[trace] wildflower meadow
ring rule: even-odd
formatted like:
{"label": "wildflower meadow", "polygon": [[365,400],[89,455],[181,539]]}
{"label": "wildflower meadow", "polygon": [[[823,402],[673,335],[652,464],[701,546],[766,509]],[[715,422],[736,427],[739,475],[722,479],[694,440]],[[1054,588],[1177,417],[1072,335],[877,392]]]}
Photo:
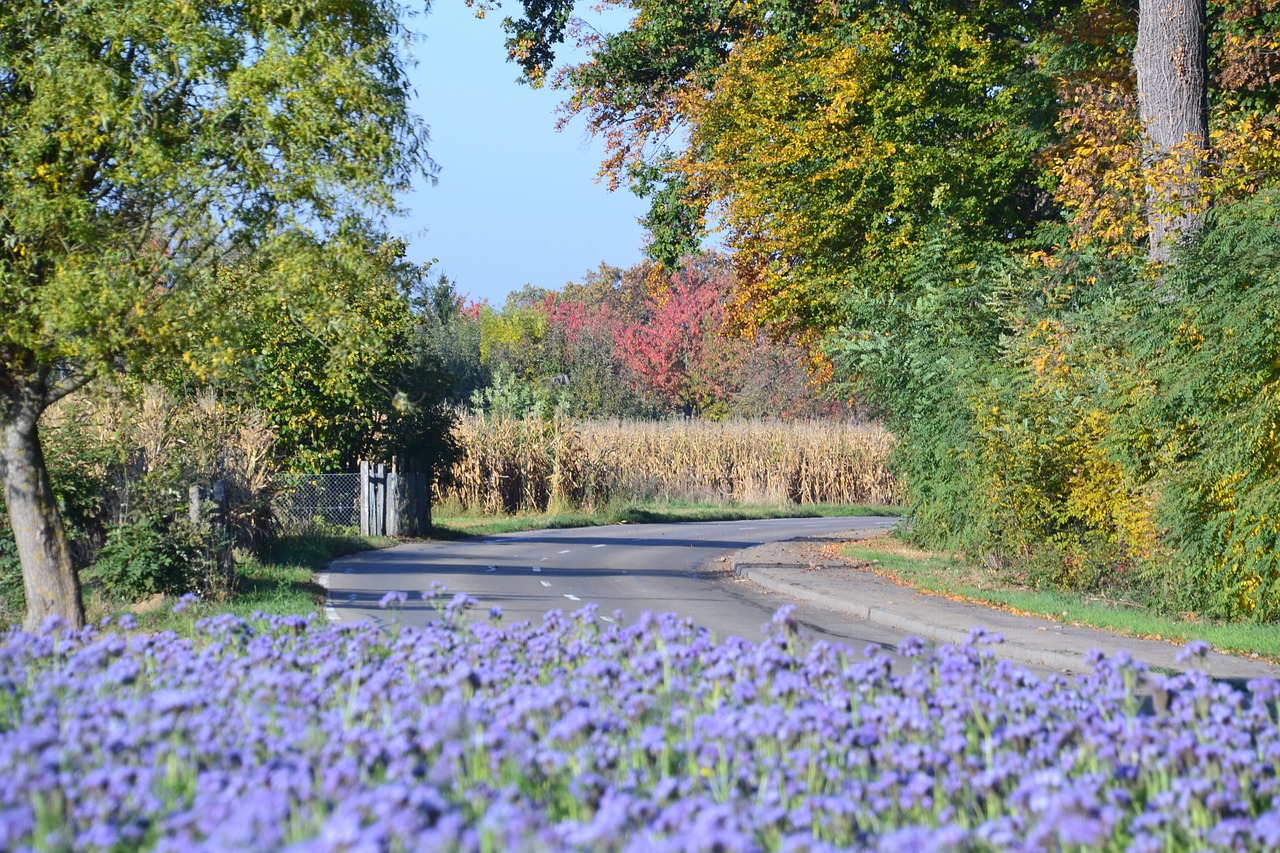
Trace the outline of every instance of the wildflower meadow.
{"label": "wildflower meadow", "polygon": [[1252,682],[1247,691],[1192,673],[1167,678],[1127,659],[1095,657],[1087,676],[1039,678],[992,655],[994,638],[976,630],[966,644],[933,649],[910,639],[891,655],[803,641],[786,608],[776,614],[760,642],[720,641],[676,617],[645,615],[631,626],[599,622],[594,609],[550,614],[540,623],[505,624],[496,608],[485,617],[462,596],[438,600],[438,619],[425,628],[327,624],[322,618],[217,616],[193,622],[190,635],[137,633],[126,619],[74,631],[8,632],[0,642],[0,850],[478,851],[1173,850],[1268,850],[1280,846],[1280,737],[1276,682]]}

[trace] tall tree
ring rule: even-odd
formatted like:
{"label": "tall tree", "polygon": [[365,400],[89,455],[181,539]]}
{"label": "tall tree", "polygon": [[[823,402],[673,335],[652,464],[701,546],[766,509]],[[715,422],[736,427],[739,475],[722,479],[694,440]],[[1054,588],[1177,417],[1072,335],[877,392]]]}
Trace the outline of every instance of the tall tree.
{"label": "tall tree", "polygon": [[[839,309],[854,282],[892,289],[897,261],[941,225],[984,240],[1010,241],[1024,236],[1053,212],[1043,168],[1035,156],[1050,140],[1054,94],[1050,79],[1033,60],[1034,40],[1057,8],[1007,2],[942,0],[900,3],[848,0],[832,3],[634,0],[635,17],[627,31],[586,39],[587,60],[564,68],[558,79],[571,91],[565,108],[606,141],[604,172],[616,182],[629,178],[656,203],[648,219],[664,264],[689,248],[707,214],[724,228],[738,261],[749,328],[759,322],[776,330],[825,331],[839,322]],[[532,17],[520,32],[528,38],[541,31]],[[547,56],[525,52],[516,57],[536,64]],[[668,147],[682,139],[688,143],[673,153]]]}
{"label": "tall tree", "polygon": [[1150,228],[1149,253],[1152,260],[1169,261],[1175,243],[1197,230],[1203,214],[1203,194],[1200,184],[1209,139],[1208,84],[1205,14],[1205,0],[1140,0],[1137,44],[1134,52],[1140,116],[1144,131],[1144,165],[1147,176],[1147,215]]}
{"label": "tall tree", "polygon": [[55,0],[10,0],[0,10],[0,478],[22,565],[30,628],[55,615],[75,626],[84,623],[78,583],[44,463],[37,423],[45,407],[98,376],[163,352],[181,353],[184,335],[204,316],[198,289],[191,286],[220,254],[246,250],[296,226],[320,231],[356,212],[392,209],[395,192],[430,163],[425,154],[425,129],[407,110],[409,90],[402,68],[403,31],[398,5],[388,0],[208,0],[196,3],[148,0],[72,3]]}

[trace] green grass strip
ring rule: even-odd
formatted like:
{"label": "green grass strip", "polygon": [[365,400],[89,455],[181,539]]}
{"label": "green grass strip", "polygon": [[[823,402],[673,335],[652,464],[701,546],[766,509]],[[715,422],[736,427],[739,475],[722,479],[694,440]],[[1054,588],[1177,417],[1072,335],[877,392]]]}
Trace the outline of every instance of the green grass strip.
{"label": "green grass strip", "polygon": [[920,591],[991,606],[1023,614],[1042,616],[1064,623],[1105,629],[1131,637],[1164,640],[1180,645],[1199,638],[1221,651],[1280,661],[1280,625],[1245,622],[1227,622],[1165,615],[1142,603],[1109,600],[1097,595],[1054,589],[1035,589],[1022,586],[1005,572],[971,564],[960,557],[919,551],[890,536],[842,546],[841,555],[864,564],[867,568]]}

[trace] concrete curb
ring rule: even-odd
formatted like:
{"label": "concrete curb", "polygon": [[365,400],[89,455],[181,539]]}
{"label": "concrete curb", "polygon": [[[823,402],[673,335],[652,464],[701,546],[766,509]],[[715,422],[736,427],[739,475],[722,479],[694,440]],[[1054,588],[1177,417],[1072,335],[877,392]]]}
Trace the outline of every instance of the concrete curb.
{"label": "concrete curb", "polygon": [[740,551],[731,557],[734,574],[780,596],[937,643],[963,644],[974,626],[1005,635],[1005,642],[989,646],[996,656],[1020,664],[1068,673],[1087,672],[1086,653],[1095,647],[1109,656],[1125,650],[1157,672],[1181,672],[1193,665],[1214,677],[1242,683],[1252,678],[1280,678],[1280,667],[1258,660],[1215,652],[1189,666],[1175,660],[1181,646],[1161,641],[1137,639],[1101,630],[1059,623],[1046,618],[1021,616],[975,604],[961,603],[915,591],[854,568],[843,562],[806,553],[805,547],[866,538],[884,531],[852,530],[843,534],[769,543]]}
{"label": "concrete curb", "polygon": [[[758,571],[762,565],[734,559],[734,573],[780,595],[836,611],[852,618],[864,620],[929,641],[959,645],[969,639],[969,631],[948,628],[900,612],[877,606],[857,606],[847,601],[817,594],[803,587],[780,579],[770,573]],[[1048,651],[1037,652],[1003,643],[990,646],[997,656],[1018,663],[1072,673],[1084,671],[1085,667],[1081,656]]]}

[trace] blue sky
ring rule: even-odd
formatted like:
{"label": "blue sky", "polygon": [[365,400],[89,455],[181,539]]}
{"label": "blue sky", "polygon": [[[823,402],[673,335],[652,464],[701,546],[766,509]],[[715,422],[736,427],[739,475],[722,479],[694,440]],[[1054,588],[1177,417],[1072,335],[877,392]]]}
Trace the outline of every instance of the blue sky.
{"label": "blue sky", "polygon": [[430,154],[442,166],[435,186],[420,185],[403,202],[411,213],[391,227],[409,240],[409,258],[421,262],[438,259],[437,269],[456,281],[459,291],[500,305],[508,292],[527,283],[556,289],[605,261],[623,268],[641,260],[644,232],[635,219],[644,213],[645,204],[623,188],[613,194],[595,180],[603,150],[599,141],[588,141],[580,119],[561,132],[555,131],[556,109],[564,95],[549,88],[534,90],[515,82],[519,70],[506,61],[501,10],[479,21],[461,0],[437,0],[428,15],[412,18],[411,27],[425,36],[413,47],[420,64],[411,73],[417,93],[417,110],[431,128]]}

